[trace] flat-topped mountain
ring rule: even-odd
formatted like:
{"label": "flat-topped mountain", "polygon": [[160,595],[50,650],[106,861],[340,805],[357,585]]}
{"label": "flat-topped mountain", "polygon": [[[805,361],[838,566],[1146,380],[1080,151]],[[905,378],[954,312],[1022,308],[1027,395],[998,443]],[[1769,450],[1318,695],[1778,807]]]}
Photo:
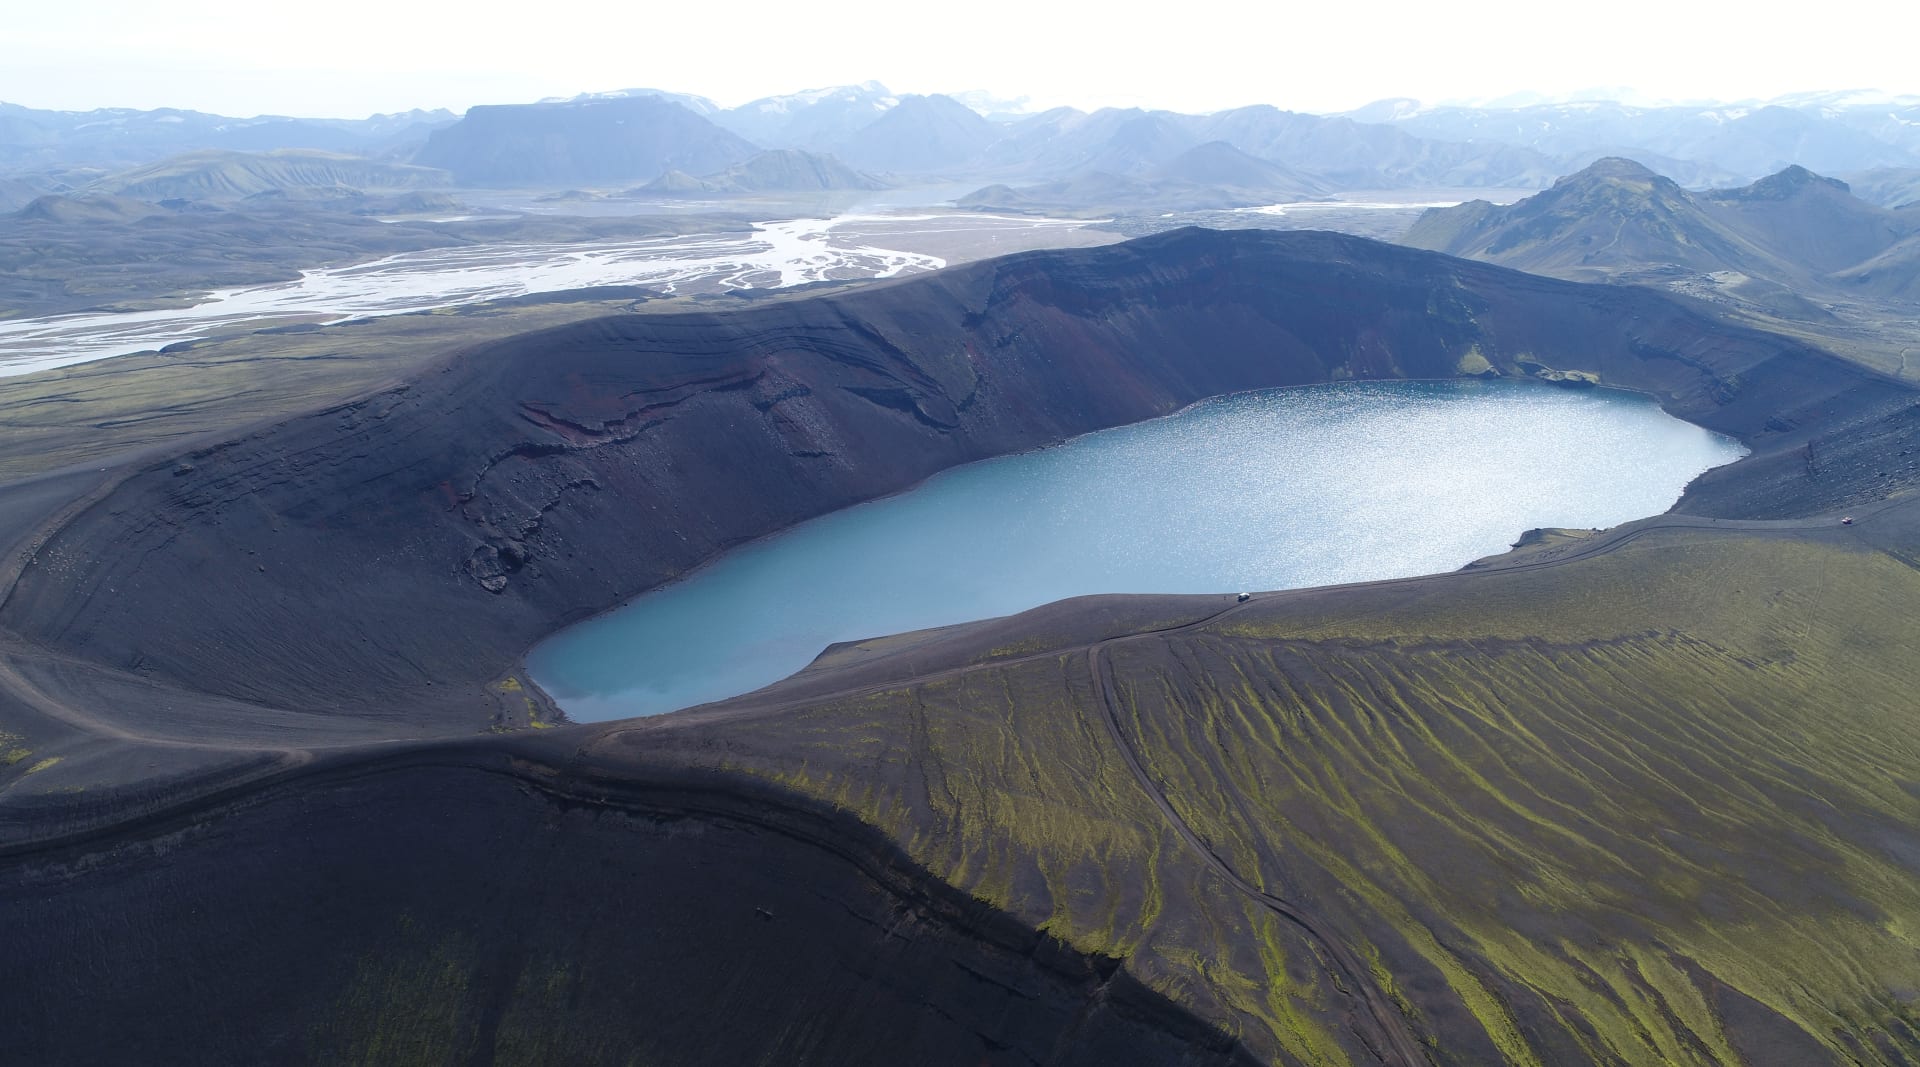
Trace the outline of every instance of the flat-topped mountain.
{"label": "flat-topped mountain", "polygon": [[473,107],[458,123],[433,132],[414,162],[451,171],[462,184],[486,186],[545,185],[652,179],[669,170],[708,174],[753,157],[757,147],[677,103],[649,95],[548,104]]}
{"label": "flat-topped mountain", "polygon": [[710,195],[714,196],[835,191],[870,191],[888,188],[887,182],[847,166],[833,156],[794,149],[776,149],[760,153],[723,171],[698,177],[678,171],[671,171],[645,186],[632,191],[632,195],[657,196]]}
{"label": "flat-topped mountain", "polygon": [[277,190],[343,188],[370,191],[390,191],[443,188],[452,184],[452,175],[442,170],[317,151],[284,149],[261,153],[218,151],[189,153],[111,175],[93,182],[88,189],[143,200],[235,200]]}

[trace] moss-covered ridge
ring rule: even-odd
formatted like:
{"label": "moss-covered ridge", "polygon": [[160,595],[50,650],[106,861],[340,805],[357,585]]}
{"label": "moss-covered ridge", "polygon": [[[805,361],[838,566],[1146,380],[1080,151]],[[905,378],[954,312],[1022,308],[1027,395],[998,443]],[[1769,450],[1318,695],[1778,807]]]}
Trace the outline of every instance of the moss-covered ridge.
{"label": "moss-covered ridge", "polygon": [[[1232,1026],[1256,1051],[1282,1062],[1360,1062],[1370,1045],[1348,977],[1324,944],[1227,883],[1153,803],[1156,792],[1232,874],[1297,907],[1359,958],[1437,1063],[1901,1062],[1920,1053],[1920,803],[1920,668],[1906,652],[1920,637],[1920,576],[1899,546],[1920,544],[1920,506],[1906,505],[1849,527],[1716,529],[1679,520],[1592,540],[1570,559],[1406,582],[1273,595],[1240,607],[1192,598],[1124,602],[1135,636],[1068,634],[1054,611],[949,633],[949,662],[931,646],[839,665],[788,684],[854,688],[771,715],[613,727],[594,747],[617,758],[684,756],[776,780],[884,826],[935,872],[1086,949],[1121,955],[1144,980]],[[1090,680],[1089,648],[1109,664],[1111,713],[1146,774],[1138,781],[1102,721],[1109,709]]]}
{"label": "moss-covered ridge", "polygon": [[9,1063],[383,1063],[790,1065],[1044,1063],[1075,1067],[1137,1061],[1194,1067],[1240,1067],[1256,1062],[1216,1029],[1136,982],[1115,960],[1088,957],[929,876],[876,830],[763,784],[684,771],[618,780],[574,776],[568,740],[530,731],[515,736],[324,755],[255,788],[134,818],[102,834],[0,850],[0,939],[8,948],[0,1045]]}

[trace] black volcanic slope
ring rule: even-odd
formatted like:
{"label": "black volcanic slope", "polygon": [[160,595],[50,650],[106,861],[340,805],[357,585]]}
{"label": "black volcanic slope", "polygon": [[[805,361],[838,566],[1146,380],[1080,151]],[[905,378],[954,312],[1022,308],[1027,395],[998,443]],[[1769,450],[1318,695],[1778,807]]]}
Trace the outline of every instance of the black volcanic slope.
{"label": "black volcanic slope", "polygon": [[[1647,290],[1583,286],[1330,234],[1183,231],[1105,249],[1027,254],[914,279],[712,313],[626,314],[467,351],[399,387],[101,481],[54,480],[0,489],[0,544],[18,542],[0,621],[0,937],[11,957],[0,1046],[23,1060],[198,1059],[773,1062],[1908,1063],[1920,1054],[1920,730],[1915,729],[1920,603],[1920,398],[1905,384]],[[1570,372],[1653,393],[1673,413],[1744,439],[1755,454],[1696,482],[1673,514],[1598,535],[1550,533],[1464,574],[1256,597],[1089,598],[985,623],[837,647],[796,678],[756,696],[656,720],[455,739],[547,720],[513,668],[531,641],[748,539],[963,462],[1162,412],[1228,390],[1336,379]]]}
{"label": "black volcanic slope", "polygon": [[[109,669],[274,706],[359,713],[372,695],[447,706],[450,684],[501,674],[541,635],[676,576],[721,550],[826,511],[910,485],[945,467],[1171,411],[1205,395],[1344,377],[1444,377],[1474,354],[1509,369],[1551,363],[1660,395],[1674,413],[1750,441],[1760,458],[1702,481],[1693,497],[1729,516],[1796,514],[1834,507],[1880,487],[1854,481],[1838,432],[1893,417],[1910,403],[1906,389],[1788,341],[1722,326],[1650,293],[1586,288],[1332,235],[1234,235],[1191,230],[1106,251],[1029,254],[854,293],[715,314],[630,315],[523,337],[457,359],[405,386],[140,471],[43,543],[0,610],[0,625]],[[1811,440],[1839,465],[1827,474],[1802,460]]]}
{"label": "black volcanic slope", "polygon": [[[1253,1061],[1225,1035],[1143,987],[1109,959],[1089,958],[920,873],[896,848],[849,816],[805,811],[694,775],[657,777],[609,803],[515,773],[530,758],[557,763],[567,754],[554,745],[484,753],[389,756],[298,774],[249,796],[243,811],[172,825],[103,853],[99,843],[8,856],[0,896],[0,934],[8,943],[7,1020],[0,1023],[0,1056],[17,1063],[193,1062],[799,1064],[1037,1062],[1095,1065],[1137,1061],[1221,1067]],[[87,958],[111,962],[108,977],[74,966]],[[69,863],[103,864],[75,880]]]}

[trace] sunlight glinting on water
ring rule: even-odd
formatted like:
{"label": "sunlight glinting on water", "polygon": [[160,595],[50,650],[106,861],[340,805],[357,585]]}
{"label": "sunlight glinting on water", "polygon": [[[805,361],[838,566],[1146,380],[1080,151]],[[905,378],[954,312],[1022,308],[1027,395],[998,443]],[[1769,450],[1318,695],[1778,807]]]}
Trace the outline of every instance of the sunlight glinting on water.
{"label": "sunlight glinting on water", "polygon": [[750,691],[799,670],[830,643],[1008,614],[1062,598],[1095,593],[1187,593],[1296,588],[1439,572],[1502,550],[1525,529],[1544,526],[1605,527],[1666,510],[1695,475],[1741,456],[1738,443],[1666,415],[1647,397],[1605,390],[1573,391],[1535,382],[1353,383],[1245,394],[1203,402],[1174,416],[1086,436],[1054,448],[962,466],[897,496],[835,513],[735,552],[616,611],[556,635],[529,657],[536,678],[576,720],[597,720],[662,712]]}

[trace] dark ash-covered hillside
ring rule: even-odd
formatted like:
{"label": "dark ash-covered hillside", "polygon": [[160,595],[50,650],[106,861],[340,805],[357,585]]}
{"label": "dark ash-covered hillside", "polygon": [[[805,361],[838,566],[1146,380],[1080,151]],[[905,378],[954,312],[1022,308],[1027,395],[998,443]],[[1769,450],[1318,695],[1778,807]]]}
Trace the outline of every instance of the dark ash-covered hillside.
{"label": "dark ash-covered hillside", "polygon": [[564,775],[568,744],[510,743],[336,761],[282,779],[231,803],[200,804],[172,821],[52,847],[0,850],[0,936],[8,946],[0,1058],[19,1063],[542,1063],[811,1064],[1148,1063],[1177,1067],[1238,1067],[1256,1062],[1225,1033],[1141,985],[1110,959],[1087,956],[930,877],[873,829],[739,781],[692,773],[608,785]]}
{"label": "dark ash-covered hillside", "polygon": [[[1878,454],[1914,433],[1906,388],[1787,340],[1733,328],[1651,292],[1578,286],[1336,235],[1184,231],[1106,249],[1028,254],[839,295],[776,301],[731,312],[620,316],[512,339],[459,357],[403,386],[138,471],[39,545],[0,613],[0,622],[36,642],[119,672],[279,707],[350,712],[401,699],[415,721],[473,722],[472,683],[505,672],[538,637],[680,574],[720,550],[829,510],[903,488],[945,467],[1147,417],[1223,392],[1343,378],[1442,377],[1464,372],[1580,371],[1655,394],[1677,415],[1746,439],[1758,458],[1702,479],[1682,507],[1732,516],[1801,513],[1877,496],[1916,477]],[[1855,425],[1872,425],[1874,455],[1851,452]]]}
{"label": "dark ash-covered hillside", "polygon": [[[1572,284],[1333,235],[1184,232],[1094,251],[1024,255],[911,280],[709,311],[596,318],[467,350],[390,390],[123,472],[78,471],[0,490],[0,942],[11,952],[0,982],[0,1058],[30,1062],[285,1061],[1328,1064],[1911,1063],[1920,1045],[1912,982],[1920,917],[1920,753],[1913,704],[1920,542],[1920,409],[1909,386],[1651,291]],[[1253,596],[1081,597],[1009,618],[834,646],[802,674],[754,695],[649,720],[554,728],[512,671],[529,642],[735,544],[960,462],[1152,415],[1231,389],[1358,378],[1497,373],[1646,389],[1678,415],[1743,438],[1755,454],[1698,480],[1673,513],[1605,531],[1535,531],[1517,550],[1454,574]]]}

